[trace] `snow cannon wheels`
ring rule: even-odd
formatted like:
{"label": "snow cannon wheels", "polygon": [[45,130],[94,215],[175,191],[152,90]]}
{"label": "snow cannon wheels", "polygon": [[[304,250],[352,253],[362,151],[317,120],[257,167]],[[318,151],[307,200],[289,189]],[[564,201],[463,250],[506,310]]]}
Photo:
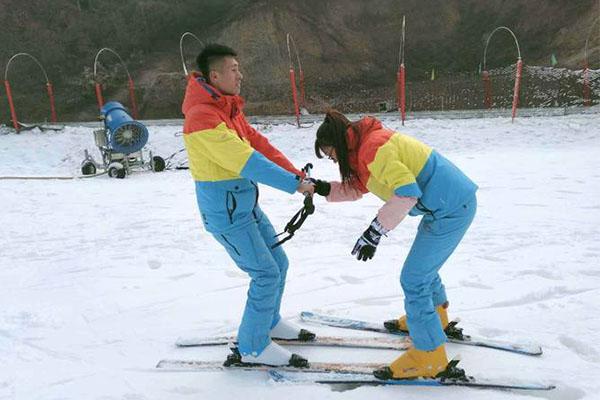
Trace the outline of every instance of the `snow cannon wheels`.
{"label": "snow cannon wheels", "polygon": [[109,164],[108,169],[108,173],[109,177],[121,179],[125,178],[126,174],[126,172],[125,168],[121,163],[117,162],[113,162]]}
{"label": "snow cannon wheels", "polygon": [[92,175],[96,174],[97,169],[94,163],[90,161],[85,161],[82,166],[81,169],[82,175]]}
{"label": "snow cannon wheels", "polygon": [[160,172],[164,170],[166,165],[165,161],[162,157],[158,156],[153,156],[151,159],[150,164],[152,171],[156,172]]}

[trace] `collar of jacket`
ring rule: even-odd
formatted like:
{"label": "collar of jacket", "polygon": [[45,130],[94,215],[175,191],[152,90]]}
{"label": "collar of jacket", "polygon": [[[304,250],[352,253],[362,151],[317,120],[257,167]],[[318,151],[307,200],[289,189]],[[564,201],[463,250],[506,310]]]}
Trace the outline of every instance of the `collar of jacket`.
{"label": "collar of jacket", "polygon": [[352,168],[356,171],[358,171],[358,157],[360,148],[363,143],[365,138],[372,132],[383,128],[382,123],[377,119],[370,116],[366,116],[348,128],[346,137],[347,139],[349,162]]}
{"label": "collar of jacket", "polygon": [[238,95],[226,95],[222,93],[215,87],[207,83],[205,79],[198,72],[192,72],[188,78],[188,82],[182,110],[184,114],[193,107],[201,104],[212,105],[222,109],[232,119],[243,110],[244,105],[244,101],[242,97]]}

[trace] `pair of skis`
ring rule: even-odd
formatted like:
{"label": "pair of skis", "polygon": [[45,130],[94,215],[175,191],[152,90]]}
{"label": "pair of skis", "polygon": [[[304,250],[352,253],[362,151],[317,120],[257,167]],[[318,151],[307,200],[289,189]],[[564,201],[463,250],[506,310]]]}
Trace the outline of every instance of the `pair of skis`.
{"label": "pair of skis", "polygon": [[[273,380],[280,382],[338,384],[365,385],[459,386],[496,389],[551,390],[555,386],[547,384],[526,382],[493,381],[480,379],[468,376],[456,366],[459,360],[452,360],[447,370],[448,374],[436,378],[402,379],[381,380],[374,377],[372,372],[387,365],[374,363],[331,363],[311,362],[309,368],[279,367],[240,364],[225,367],[221,362],[194,360],[161,360],[156,368],[176,370],[219,371],[235,369],[255,371],[267,371]],[[404,350],[408,349],[411,345],[410,339],[405,332],[390,332],[381,324],[326,315],[321,315],[310,312],[302,312],[301,317],[303,321],[315,324],[357,330],[392,334],[394,336],[382,337],[348,337],[318,336],[314,341],[276,340],[280,344],[289,345]],[[527,343],[516,343],[491,340],[461,334],[454,337],[449,337],[449,342],[496,349],[522,354],[535,356],[543,354],[540,346]],[[225,345],[235,343],[235,337],[230,336],[214,337],[179,338],[175,344],[180,347]],[[457,323],[452,322],[452,327]]]}

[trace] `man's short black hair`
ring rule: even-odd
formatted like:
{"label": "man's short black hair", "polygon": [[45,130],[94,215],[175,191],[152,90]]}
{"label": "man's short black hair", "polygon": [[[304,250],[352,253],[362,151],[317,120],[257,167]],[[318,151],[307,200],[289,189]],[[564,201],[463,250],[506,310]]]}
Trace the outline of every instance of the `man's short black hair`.
{"label": "man's short black hair", "polygon": [[216,62],[221,60],[226,57],[237,57],[237,53],[231,48],[223,45],[217,44],[208,44],[200,53],[196,59],[197,65],[200,71],[206,80],[209,81],[209,77],[210,67]]}

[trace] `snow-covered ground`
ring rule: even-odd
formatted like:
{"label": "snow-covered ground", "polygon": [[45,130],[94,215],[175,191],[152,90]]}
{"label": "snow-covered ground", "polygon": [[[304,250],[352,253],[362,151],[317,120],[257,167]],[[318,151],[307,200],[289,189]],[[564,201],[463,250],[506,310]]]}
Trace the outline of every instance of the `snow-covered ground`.
{"label": "snow-covered ground", "polygon": [[[231,371],[218,373],[168,372],[153,369],[161,358],[223,360],[228,351],[226,347],[179,349],[173,345],[177,336],[234,333],[243,308],[248,281],[201,225],[198,215],[193,184],[187,171],[139,172],[121,181],[104,176],[72,180],[0,180],[0,399],[287,399],[526,399],[599,399],[600,387],[600,114],[553,117],[473,119],[465,120],[423,119],[409,121],[401,130],[429,143],[452,160],[479,184],[479,211],[472,228],[442,271],[451,302],[451,317],[459,316],[467,332],[494,339],[538,341],[544,348],[544,356],[532,357],[449,344],[448,355],[462,354],[462,368],[481,377],[526,378],[558,385],[556,391],[544,393],[505,392],[455,388],[366,387],[344,391],[324,385],[297,386],[274,383],[262,372]],[[371,195],[356,203],[328,204],[318,197],[316,212],[285,247],[291,262],[282,314],[293,319],[304,309],[377,321],[400,315],[404,309],[398,274],[419,220],[408,218],[382,242],[374,259],[366,264],[352,258],[349,252],[382,203]],[[78,175],[84,147],[99,159],[90,127],[70,127],[61,132],[30,132],[0,135],[0,176]],[[334,163],[314,159],[313,142],[317,125],[299,130],[290,125],[262,125],[258,126],[298,167],[313,161],[315,176],[332,179],[338,176]],[[293,348],[313,361],[390,361],[399,355],[392,351]],[[301,205],[301,195],[292,196],[261,186],[261,204],[279,231]],[[150,126],[149,148],[166,157],[183,147],[179,127]],[[308,326],[318,333],[357,336],[358,332]],[[400,129],[396,116],[383,119],[388,127]]]}

